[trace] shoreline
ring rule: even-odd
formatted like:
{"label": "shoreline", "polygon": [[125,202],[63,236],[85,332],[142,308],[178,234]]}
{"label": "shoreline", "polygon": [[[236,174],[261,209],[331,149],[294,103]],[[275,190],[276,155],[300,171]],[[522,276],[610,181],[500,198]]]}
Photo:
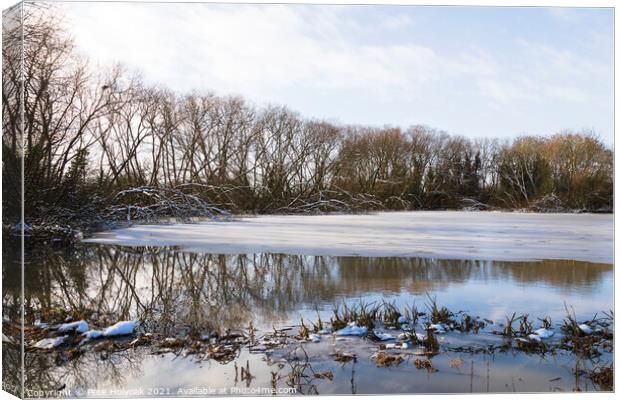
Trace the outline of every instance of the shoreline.
{"label": "shoreline", "polygon": [[[423,370],[449,377],[452,369],[463,365],[464,358],[473,360],[488,357],[493,359],[493,369],[501,367],[501,356],[543,357],[547,355],[577,362],[573,374],[596,384],[597,391],[613,390],[613,363],[608,363],[613,354],[613,312],[597,314],[591,319],[577,319],[567,306],[565,318],[553,323],[550,317],[536,318],[515,313],[506,315],[505,320],[492,320],[461,311],[455,312],[437,303],[429,294],[425,309],[419,311],[415,306],[398,309],[392,303],[366,304],[362,303],[335,308],[328,322],[320,319],[302,320],[297,324],[274,327],[270,330],[255,329],[252,324],[223,332],[207,328],[202,333],[194,332],[172,335],[148,329],[149,324],[137,323],[131,331],[116,336],[85,339],[83,329],[68,330],[63,328],[88,323],[84,320],[73,323],[41,323],[27,327],[26,351],[36,357],[54,357],[61,367],[68,362],[74,363],[93,354],[106,359],[113,354],[124,354],[141,349],[152,357],[180,357],[197,364],[214,360],[216,368],[233,362],[241,361],[253,354],[268,360],[299,361],[300,351],[305,363],[320,365],[325,371],[325,377],[336,376],[341,372],[337,367],[352,363],[363,369],[387,368],[387,372]],[[554,378],[556,363],[538,367],[539,374]],[[10,347],[13,337],[10,323],[3,330],[8,336],[2,340]],[[290,376],[285,368],[282,376]]]}
{"label": "shoreline", "polygon": [[[51,241],[54,237],[60,239],[56,241],[69,245],[84,238],[88,239],[99,233],[143,225],[152,225],[191,224],[209,222],[219,218],[206,216],[189,218],[189,222],[184,220],[179,221],[174,217],[161,217],[151,221],[141,220],[133,220],[130,225],[125,220],[112,219],[103,222],[87,223],[88,227],[67,224],[63,225],[55,223],[26,223],[26,245],[29,241],[40,242]],[[261,213],[243,212],[225,215],[222,219],[230,219],[287,216],[305,216],[309,217],[371,215],[382,213],[423,213],[430,212],[449,213],[456,212],[479,213],[508,213],[538,215],[614,215],[614,210],[597,210],[571,209],[547,211],[538,211],[526,208],[515,209],[511,208],[502,208],[482,210],[461,208],[461,209],[444,208],[439,209],[391,210],[375,210],[344,212],[296,213]],[[11,239],[19,240],[20,236],[19,229],[20,223],[13,224],[2,223],[2,239],[10,243]],[[40,234],[33,233],[32,230],[39,230]]]}

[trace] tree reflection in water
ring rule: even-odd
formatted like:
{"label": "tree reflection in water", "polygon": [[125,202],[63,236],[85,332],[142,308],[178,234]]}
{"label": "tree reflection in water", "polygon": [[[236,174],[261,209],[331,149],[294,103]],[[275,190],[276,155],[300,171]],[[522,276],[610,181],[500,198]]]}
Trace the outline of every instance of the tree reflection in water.
{"label": "tree reflection in water", "polygon": [[[262,253],[229,255],[191,253],[172,248],[150,247],[137,248],[90,245],[83,245],[70,250],[38,249],[27,253],[25,268],[25,324],[30,325],[36,321],[61,322],[68,314],[75,318],[86,318],[96,326],[127,319],[140,319],[147,331],[173,336],[181,331],[190,334],[248,327],[251,322],[256,327],[270,328],[274,325],[296,323],[301,310],[313,310],[316,305],[328,306],[344,299],[363,298],[372,294],[406,293],[415,296],[471,281],[512,281],[522,285],[542,284],[561,290],[592,288],[609,277],[614,268],[610,265],[567,261],[507,262],[410,258],[324,257]],[[109,386],[122,387],[126,378],[139,373],[145,354],[139,348],[129,351],[104,353],[87,352],[72,360],[63,350],[53,354],[28,351],[25,358],[26,386],[44,390],[55,390],[70,382],[72,389],[96,387],[100,381]],[[6,326],[19,321],[20,275],[18,258],[8,248],[3,255],[3,310]],[[6,343],[3,347],[3,368],[6,383],[19,384],[19,348]]]}
{"label": "tree reflection in water", "polygon": [[[233,328],[247,325],[250,321],[270,327],[273,322],[284,322],[290,312],[369,293],[396,293],[404,291],[414,294],[432,292],[452,284],[475,280],[513,280],[524,284],[540,282],[560,289],[586,287],[599,281],[603,273],[612,271],[611,265],[567,261],[509,262],[407,258],[326,257],[274,254],[225,255],[189,253],[170,248],[145,247],[137,248],[88,245],[65,251],[46,250],[31,253],[25,266],[26,286],[25,296],[26,324],[33,324],[37,319],[51,320],[71,314],[75,317],[96,316],[101,320],[114,322],[121,319],[136,318],[152,322],[161,333],[172,332],[181,326],[193,330]],[[17,322],[19,313],[19,262],[10,252],[4,254],[3,283],[4,316]]]}

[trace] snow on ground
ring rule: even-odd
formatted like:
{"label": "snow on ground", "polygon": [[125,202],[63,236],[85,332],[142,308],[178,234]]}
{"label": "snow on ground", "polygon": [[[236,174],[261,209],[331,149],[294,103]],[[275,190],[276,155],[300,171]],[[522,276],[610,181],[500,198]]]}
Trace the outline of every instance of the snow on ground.
{"label": "snow on ground", "polygon": [[59,346],[64,343],[64,342],[67,337],[68,336],[59,336],[61,337],[46,338],[39,341],[34,344],[33,347],[43,349],[52,349]]}
{"label": "snow on ground", "polygon": [[83,333],[87,331],[89,327],[87,322],[82,320],[77,322],[67,323],[61,324],[58,328],[59,333],[60,332],[67,332],[76,331],[80,333]]}
{"label": "snow on ground", "polygon": [[243,217],[231,222],[205,222],[193,224],[142,225],[100,233],[83,242],[135,246],[179,246],[188,251],[227,254],[269,252],[311,255],[353,256],[388,256],[504,260],[564,259],[608,263],[613,263],[613,214],[545,214],[506,212],[421,211],[417,212],[391,212],[360,215],[280,216]]}
{"label": "snow on ground", "polygon": [[102,331],[98,330],[91,330],[84,332],[85,339],[95,339],[101,337],[107,337],[127,335],[132,334],[136,326],[136,321],[121,321],[109,327]]}

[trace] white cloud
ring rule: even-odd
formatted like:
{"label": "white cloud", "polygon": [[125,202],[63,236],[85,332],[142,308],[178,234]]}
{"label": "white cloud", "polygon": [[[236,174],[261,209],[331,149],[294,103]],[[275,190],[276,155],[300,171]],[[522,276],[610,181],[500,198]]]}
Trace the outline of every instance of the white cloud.
{"label": "white cloud", "polygon": [[[361,123],[394,124],[426,123],[460,133],[457,129],[494,134],[504,131],[519,132],[534,127],[540,131],[558,127],[577,127],[588,124],[612,127],[612,118],[605,114],[611,107],[613,72],[608,59],[587,56],[569,43],[562,47],[542,33],[534,39],[516,39],[521,32],[514,32],[510,42],[494,40],[492,31],[486,38],[468,35],[466,17],[449,32],[428,31],[420,12],[382,13],[369,7],[362,9],[344,6],[228,5],[206,4],[72,3],[63,5],[69,17],[69,25],[79,47],[92,58],[107,64],[119,61],[141,72],[145,79],[183,92],[212,90],[219,94],[241,94],[254,102],[286,104],[306,115]],[[547,108],[563,120],[553,120],[539,112]],[[580,118],[574,111],[576,104],[584,106]],[[477,121],[475,115],[490,115],[483,123]],[[589,49],[595,54],[606,54],[604,49]],[[604,36],[599,42],[608,43]]]}
{"label": "white cloud", "polygon": [[581,18],[580,8],[560,7],[549,7],[547,10],[552,17],[560,21],[564,22],[573,23],[579,21]]}
{"label": "white cloud", "polygon": [[383,18],[380,22],[378,27],[385,29],[396,30],[405,28],[410,27],[414,24],[414,20],[410,15],[400,14],[395,16],[388,16]]}
{"label": "white cloud", "polygon": [[[355,41],[354,35],[347,36],[345,30],[361,29],[358,23],[344,18],[339,7],[314,8],[311,12],[305,7],[261,6],[211,7],[192,5],[191,9],[185,6],[109,4],[90,4],[86,7],[70,7],[69,12],[73,19],[74,35],[80,47],[87,50],[91,57],[106,62],[121,60],[131,66],[143,70],[145,77],[185,89],[190,86],[203,85],[223,92],[232,91],[248,92],[266,90],[278,87],[363,88],[380,91],[392,87],[414,86],[452,75],[464,73],[488,73],[488,60],[475,53],[463,55],[455,58],[438,56],[433,49],[413,43],[392,45],[372,45]],[[384,23],[392,27],[408,23],[409,18],[387,17]]]}
{"label": "white cloud", "polygon": [[593,78],[601,78],[610,73],[611,69],[599,61],[590,59],[586,54],[578,54],[571,50],[560,48],[555,48],[548,45],[533,42],[518,38],[517,42],[523,49],[524,55],[530,62],[540,67],[542,71],[555,75],[560,74],[565,75],[586,77]]}

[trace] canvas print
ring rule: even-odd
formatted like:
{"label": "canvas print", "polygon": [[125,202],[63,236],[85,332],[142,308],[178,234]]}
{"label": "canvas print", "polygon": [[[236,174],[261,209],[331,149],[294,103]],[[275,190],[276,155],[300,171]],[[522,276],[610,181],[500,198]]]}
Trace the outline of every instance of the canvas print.
{"label": "canvas print", "polygon": [[25,1],[2,11],[2,389],[20,398],[98,398],[476,393],[610,392],[614,390],[613,170],[614,142],[614,14],[613,8],[437,6]]}

